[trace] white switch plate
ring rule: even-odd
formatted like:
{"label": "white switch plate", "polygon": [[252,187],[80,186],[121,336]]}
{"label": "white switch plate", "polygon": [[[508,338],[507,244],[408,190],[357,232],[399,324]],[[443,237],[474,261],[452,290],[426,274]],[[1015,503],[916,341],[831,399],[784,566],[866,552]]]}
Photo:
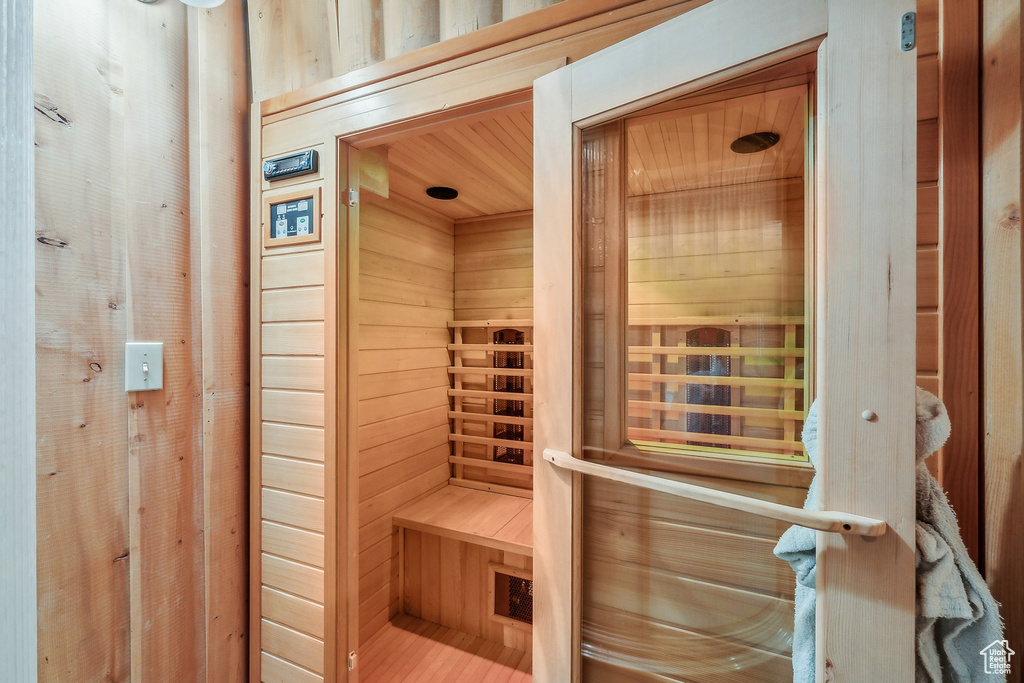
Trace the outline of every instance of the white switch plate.
{"label": "white switch plate", "polygon": [[163,388],[163,342],[125,342],[125,391],[139,391],[158,390]]}

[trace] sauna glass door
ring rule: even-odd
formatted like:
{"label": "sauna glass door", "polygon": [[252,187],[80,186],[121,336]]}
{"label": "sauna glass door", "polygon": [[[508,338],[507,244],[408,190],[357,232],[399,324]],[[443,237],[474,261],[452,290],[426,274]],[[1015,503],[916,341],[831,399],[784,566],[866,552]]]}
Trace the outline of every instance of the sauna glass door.
{"label": "sauna glass door", "polygon": [[[538,681],[785,681],[792,677],[793,658],[816,663],[820,681],[831,666],[846,680],[907,680],[913,677],[914,591],[913,479],[915,198],[914,55],[900,48],[901,9],[888,2],[721,0],[708,4],[539,80],[535,89],[536,444],[535,527],[535,674]],[[789,523],[752,505],[721,504],[729,495],[801,508],[816,468],[819,508],[870,517],[889,525],[880,537],[818,532],[817,630],[795,625],[795,573],[772,552]],[[814,467],[800,437],[814,399],[819,402]],[[658,482],[683,482],[711,492],[710,502],[675,488]]]}

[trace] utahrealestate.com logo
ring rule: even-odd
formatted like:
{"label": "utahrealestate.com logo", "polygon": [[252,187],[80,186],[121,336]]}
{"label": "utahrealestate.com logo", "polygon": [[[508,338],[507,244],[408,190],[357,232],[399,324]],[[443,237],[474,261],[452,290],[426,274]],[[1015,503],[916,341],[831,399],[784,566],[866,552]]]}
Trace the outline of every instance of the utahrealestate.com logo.
{"label": "utahrealestate.com logo", "polygon": [[984,674],[1010,674],[1010,658],[1016,653],[1009,648],[1008,641],[1004,640],[998,640],[993,642],[980,651],[980,655],[984,658]]}

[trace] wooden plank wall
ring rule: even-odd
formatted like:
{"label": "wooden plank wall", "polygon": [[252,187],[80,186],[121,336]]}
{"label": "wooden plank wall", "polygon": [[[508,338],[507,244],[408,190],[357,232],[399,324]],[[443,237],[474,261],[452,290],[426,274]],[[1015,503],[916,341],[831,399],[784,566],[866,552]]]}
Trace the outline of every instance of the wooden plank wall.
{"label": "wooden plank wall", "polygon": [[[249,28],[252,60],[252,101],[257,102],[400,55],[556,4],[564,0],[303,0],[254,0],[248,3]],[[611,2],[609,9],[629,2]]]}
{"label": "wooden plank wall", "polygon": [[34,114],[31,105],[33,94],[32,61],[32,4],[11,0],[0,2],[0,130],[5,131],[0,147],[5,163],[0,182],[0,208],[5,218],[0,236],[0,345],[5,351],[4,363],[0,363],[0,432],[3,436],[0,458],[0,538],[6,557],[0,578],[5,587],[0,600],[0,680],[37,681],[36,530],[36,490],[35,404],[29,398],[35,392],[35,316],[34,283],[35,271],[32,229],[34,219],[33,150]]}
{"label": "wooden plank wall", "polygon": [[244,8],[235,2],[215,11],[189,12],[189,61],[191,210],[192,227],[200,233],[192,245],[192,299],[202,305],[192,308],[204,340],[199,361],[202,365],[202,429],[204,500],[204,540],[207,569],[205,621],[208,681],[245,681],[248,667],[249,626],[247,601],[249,502],[248,474],[249,368],[248,352],[250,280],[249,255],[249,223],[248,86],[236,69],[247,61]]}
{"label": "wooden plank wall", "polygon": [[[986,0],[982,1],[982,148],[982,220],[984,340],[984,542],[985,576],[998,602],[1006,625],[1004,636],[1011,644],[1024,642],[1024,587],[1019,579],[1024,573],[1024,556],[1020,520],[1024,518],[1024,375],[1022,303],[1022,276],[1024,269],[1021,235],[1021,210],[1024,193],[1024,149],[1024,86],[1021,61],[1024,53],[1020,3]],[[1008,681],[1016,683],[1024,680],[1024,667],[1014,662]]]}
{"label": "wooden plank wall", "polygon": [[[260,412],[261,426],[259,467],[254,473],[260,506],[259,561],[260,668],[262,681],[291,680],[323,680],[325,624],[325,440],[326,393],[325,388],[325,241],[310,244],[252,249],[260,255]],[[319,183],[288,186],[286,193],[306,191],[313,196],[321,191]]]}
{"label": "wooden plank wall", "polygon": [[532,558],[419,531],[405,530],[404,582],[405,594],[402,612],[475,636],[480,636],[492,642],[524,652],[532,652],[532,629],[507,625],[489,618],[491,607],[489,596],[489,563],[523,569],[532,572]]}
{"label": "wooden plank wall", "polygon": [[[236,333],[245,326],[245,267],[233,273],[225,266],[246,263],[244,183],[223,166],[213,173],[201,147],[190,147],[190,136],[205,129],[244,167],[244,135],[239,135],[237,112],[191,122],[190,103],[203,111],[207,103],[190,86],[188,11],[180,3],[142,4],[49,0],[35,4],[37,404],[39,588],[39,679],[44,681],[136,679],[243,680],[247,630],[237,617],[245,612],[245,527],[237,523],[244,510],[245,434],[240,421],[245,413],[245,339]],[[216,96],[227,108],[239,106],[231,93],[244,86],[245,52],[237,4],[203,13],[204,40],[220,44],[202,67],[224,74]],[[123,388],[123,344],[127,340],[164,342],[164,390],[126,395]],[[229,193],[216,212],[204,214],[191,191],[192,172],[226,176],[216,186]],[[217,254],[204,253],[204,228],[222,234]],[[201,279],[204,269],[225,268],[210,286]],[[203,350],[218,347],[224,352],[204,363]]]}
{"label": "wooden plank wall", "polygon": [[449,476],[448,367],[452,361],[446,347],[451,338],[446,325],[453,315],[454,259],[454,224],[449,220],[395,196],[385,201],[365,193],[360,212],[359,404],[358,408],[360,552],[359,602],[360,642],[365,641],[399,611],[397,534],[391,525],[392,512],[447,484]]}
{"label": "wooden plank wall", "polygon": [[455,226],[455,320],[533,319],[533,228],[532,213],[459,221]]}

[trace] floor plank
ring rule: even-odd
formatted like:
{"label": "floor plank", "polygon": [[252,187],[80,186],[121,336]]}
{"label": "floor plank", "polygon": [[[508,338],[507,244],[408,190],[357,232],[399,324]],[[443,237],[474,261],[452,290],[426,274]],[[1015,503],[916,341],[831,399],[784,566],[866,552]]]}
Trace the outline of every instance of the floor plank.
{"label": "floor plank", "polygon": [[531,658],[524,653],[429,622],[400,614],[364,643],[364,657],[360,657],[360,679],[362,683],[412,683],[416,681],[461,680],[476,683],[503,683],[509,681],[531,681]]}

